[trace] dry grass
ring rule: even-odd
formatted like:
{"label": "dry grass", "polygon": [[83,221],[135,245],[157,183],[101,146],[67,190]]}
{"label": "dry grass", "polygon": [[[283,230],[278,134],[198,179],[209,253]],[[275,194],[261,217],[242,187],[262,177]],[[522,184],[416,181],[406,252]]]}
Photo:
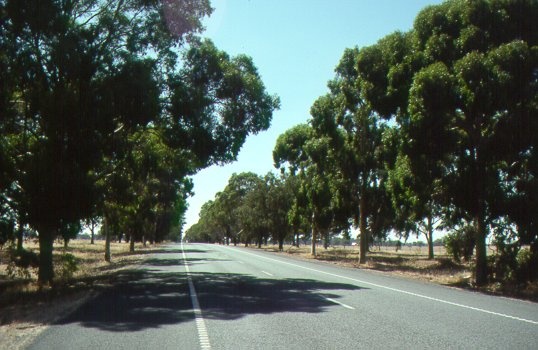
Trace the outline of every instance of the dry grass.
{"label": "dry grass", "polygon": [[[446,285],[454,285],[468,282],[472,276],[470,263],[455,263],[448,256],[444,247],[434,247],[435,259],[431,260],[427,259],[427,247],[404,246],[396,252],[395,247],[373,247],[368,256],[368,263],[358,265],[359,251],[358,247],[343,246],[331,247],[325,249],[321,246],[317,246],[317,254],[315,258],[310,253],[310,246],[295,247],[291,246],[284,246],[284,253],[305,259],[314,259],[343,266],[373,270],[399,275]],[[268,251],[278,252],[278,246],[267,246],[261,248]]]}
{"label": "dry grass", "polygon": [[[140,262],[145,254],[151,251],[153,247],[144,247],[140,244],[135,245],[135,253],[129,253],[129,245],[125,243],[111,243],[112,263],[104,261],[104,241],[96,241],[94,245],[84,240],[73,240],[65,250],[62,243],[58,242],[54,244],[55,284],[53,288],[40,288],[37,283],[37,269],[29,268],[30,276],[14,278],[8,277],[8,266],[9,258],[7,249],[0,250],[0,311],[0,325],[11,322],[15,319],[5,309],[17,304],[48,302],[53,300],[59,296],[69,295],[88,291],[93,288],[109,284],[111,276],[118,270]],[[61,261],[62,255],[67,253],[72,254],[76,259],[77,270],[70,274],[64,274],[65,269]],[[25,242],[25,249],[37,252],[39,247],[36,242]]]}
{"label": "dry grass", "polygon": [[[97,278],[105,275],[116,269],[134,262],[140,258],[140,253],[152,248],[143,248],[141,244],[135,246],[135,253],[129,253],[129,245],[125,243],[111,243],[110,248],[113,260],[111,264],[104,260],[104,241],[96,241],[94,245],[85,240],[74,240],[69,243],[68,249],[64,249],[62,242],[55,242],[54,247],[54,253],[56,284],[56,288],[85,283],[84,281],[90,278]],[[8,250],[4,248],[0,253],[0,294],[2,298],[0,302],[0,307],[13,301],[13,298],[17,298],[27,294],[31,296],[35,293],[41,292],[37,284],[37,269],[33,268],[28,269],[29,277],[20,276],[14,279],[8,276],[8,269],[9,257]],[[75,255],[77,268],[72,274],[65,274],[65,265],[61,264],[62,256],[67,253]],[[24,248],[37,253],[39,250],[37,242],[31,241],[25,242]]]}
{"label": "dry grass", "polygon": [[[473,284],[472,262],[456,262],[451,259],[444,247],[434,247],[434,253],[435,259],[431,260],[427,259],[427,247],[409,246],[403,246],[397,253],[394,247],[373,247],[369,253],[367,264],[358,265],[359,252],[358,247],[330,247],[326,250],[321,246],[317,247],[315,259],[310,253],[310,246],[293,247],[288,245],[284,247],[283,254],[288,254],[303,259],[314,259],[346,267],[367,269],[389,274],[401,276],[449,286],[475,290],[488,293],[538,301],[538,282],[530,283],[523,285],[501,285],[497,283],[492,283],[484,287],[477,288]],[[266,246],[261,249],[273,252],[278,252],[278,246]],[[487,253],[492,253],[491,249]]]}
{"label": "dry grass", "polygon": [[[395,247],[374,247],[369,253],[367,263],[360,266],[362,268],[386,272],[410,277],[442,284],[451,284],[458,283],[471,277],[470,267],[468,263],[454,263],[447,254],[444,247],[434,247],[434,253],[435,259],[431,260],[427,259],[427,247],[409,246],[404,246],[396,252]],[[358,247],[333,247],[326,250],[322,248],[318,250],[318,260],[333,261],[338,264],[342,264],[353,267],[358,267],[359,252]],[[310,255],[309,248],[308,251],[302,254]]]}
{"label": "dry grass", "polygon": [[[7,276],[7,266],[9,259],[6,248],[0,251],[0,349],[23,349],[27,346],[45,329],[52,323],[75,310],[81,305],[95,296],[98,290],[114,283],[114,273],[122,269],[127,268],[141,262],[146,254],[150,253],[155,247],[144,247],[140,244],[136,244],[134,253],[129,253],[129,245],[125,243],[111,243],[112,263],[104,261],[104,241],[97,241],[92,246],[89,241],[73,240],[65,250],[60,242],[55,244],[54,249],[55,272],[57,277],[53,288],[39,288],[37,284],[37,271],[30,271],[30,278],[21,278],[13,279]],[[73,254],[76,258],[78,269],[69,277],[62,277],[61,256],[66,253]],[[37,242],[26,242],[25,249],[38,252]]]}
{"label": "dry grass", "polygon": [[[0,340],[0,349],[6,344],[14,344],[13,349],[23,348],[34,337],[49,324],[74,309],[93,296],[95,291],[114,283],[115,272],[142,262],[155,247],[144,247],[136,244],[135,253],[129,253],[129,246],[125,243],[111,243],[112,263],[104,262],[104,242],[98,240],[94,246],[87,241],[74,240],[65,251],[61,242],[55,243],[54,258],[57,263],[63,254],[68,253],[76,257],[79,269],[69,278],[57,278],[54,288],[38,289],[36,271],[32,271],[29,279],[12,279],[7,276],[7,264],[9,260],[6,249],[0,250]],[[363,268],[441,284],[466,288],[474,288],[471,283],[472,269],[470,263],[455,263],[448,256],[443,247],[436,247],[434,260],[427,260],[427,247],[403,247],[397,253],[394,247],[373,248],[369,255],[368,264],[358,265],[358,247],[331,247],[325,251],[320,245],[316,259],[330,263],[355,268]],[[510,287],[492,284],[480,290],[486,292],[529,299],[538,300],[538,282],[523,286]],[[289,254],[302,259],[312,259],[309,246],[295,247],[285,245],[283,254]],[[25,248],[37,252],[37,243],[27,242]],[[265,246],[264,250],[278,252],[278,246]],[[60,263],[55,268],[57,276],[61,276]]]}

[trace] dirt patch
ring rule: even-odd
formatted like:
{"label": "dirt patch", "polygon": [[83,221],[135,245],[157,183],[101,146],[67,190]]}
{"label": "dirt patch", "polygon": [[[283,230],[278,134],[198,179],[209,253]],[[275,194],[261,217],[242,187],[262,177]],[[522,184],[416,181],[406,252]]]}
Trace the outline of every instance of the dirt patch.
{"label": "dirt patch", "polygon": [[[298,248],[293,246],[285,246],[282,252],[278,251],[278,246],[264,246],[261,250],[290,255],[300,259],[315,260],[346,267],[372,270],[381,273],[419,280],[454,287],[476,291],[488,294],[538,301],[538,282],[529,283],[522,285],[502,285],[498,283],[491,283],[483,287],[478,288],[473,283],[472,262],[456,262],[448,255],[443,247],[435,247],[435,259],[431,260],[427,259],[427,247],[405,246],[396,252],[394,247],[376,247],[368,255],[368,260],[366,264],[358,264],[359,251],[357,247],[330,247],[326,250],[322,247],[317,247],[317,256],[313,257],[310,253],[310,247],[304,246]],[[254,249],[260,248],[250,247]]]}
{"label": "dirt patch", "polygon": [[[74,311],[81,305],[97,295],[99,291],[112,284],[114,274],[123,269],[129,268],[142,262],[147,254],[151,254],[158,246],[145,247],[137,245],[134,253],[129,253],[129,245],[125,243],[111,243],[112,263],[104,261],[104,241],[98,241],[92,246],[89,241],[76,240],[71,242],[67,250],[59,243],[55,246],[54,259],[56,264],[55,271],[57,277],[54,288],[39,288],[36,282],[37,278],[35,270],[29,269],[29,275],[18,278],[12,278],[8,276],[8,266],[9,258],[5,249],[0,252],[0,349],[22,349],[29,345],[40,333],[50,325]],[[77,269],[69,276],[63,272],[64,267],[57,263],[62,261],[61,256],[66,253],[71,254],[76,258]],[[37,251],[37,246],[35,242],[27,242],[25,249]]]}

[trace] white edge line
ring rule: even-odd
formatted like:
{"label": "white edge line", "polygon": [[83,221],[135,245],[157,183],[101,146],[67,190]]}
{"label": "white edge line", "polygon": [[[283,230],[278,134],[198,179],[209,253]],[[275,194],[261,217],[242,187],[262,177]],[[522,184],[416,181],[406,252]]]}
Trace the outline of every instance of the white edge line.
{"label": "white edge line", "polygon": [[[240,250],[236,249],[242,253],[246,254],[292,266],[315,272],[356,282],[392,291],[417,297],[450,305],[488,314],[502,317],[536,325],[538,325],[538,321],[530,320],[518,317],[474,307],[428,296],[399,289],[361,280],[332,273],[314,269],[291,263],[287,262]],[[224,248],[233,249],[230,247],[226,247]]]}

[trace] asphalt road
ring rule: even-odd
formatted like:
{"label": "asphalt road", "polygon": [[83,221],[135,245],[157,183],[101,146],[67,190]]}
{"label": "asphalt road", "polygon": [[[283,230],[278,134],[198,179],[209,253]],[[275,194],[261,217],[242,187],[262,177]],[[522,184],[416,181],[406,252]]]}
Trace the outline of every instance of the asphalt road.
{"label": "asphalt road", "polygon": [[169,246],[148,258],[139,269],[119,273],[117,286],[108,289],[67,318],[50,327],[38,337],[29,349],[331,349],[538,349],[538,304],[529,302],[491,296],[388,276],[379,273],[338,267],[322,263],[299,260],[246,248],[214,245],[190,244]]}

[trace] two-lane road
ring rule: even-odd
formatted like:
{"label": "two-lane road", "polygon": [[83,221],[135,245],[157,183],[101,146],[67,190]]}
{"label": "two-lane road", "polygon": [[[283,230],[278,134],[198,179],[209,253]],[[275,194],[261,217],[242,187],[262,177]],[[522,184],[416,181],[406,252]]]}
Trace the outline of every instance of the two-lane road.
{"label": "two-lane road", "polygon": [[348,349],[367,348],[452,349],[456,348],[481,349],[538,349],[538,304],[534,303],[490,296],[408,280],[362,270],[342,268],[322,263],[298,260],[279,255],[237,247],[195,244],[170,246],[150,257],[140,269],[121,272],[118,286],[105,292],[69,317],[46,330],[30,348],[35,349],[94,349],[98,348],[123,349]]}

